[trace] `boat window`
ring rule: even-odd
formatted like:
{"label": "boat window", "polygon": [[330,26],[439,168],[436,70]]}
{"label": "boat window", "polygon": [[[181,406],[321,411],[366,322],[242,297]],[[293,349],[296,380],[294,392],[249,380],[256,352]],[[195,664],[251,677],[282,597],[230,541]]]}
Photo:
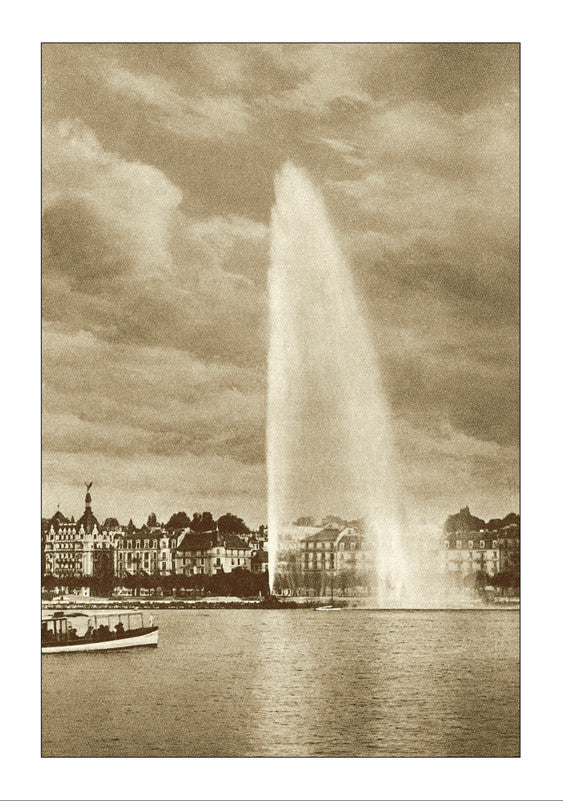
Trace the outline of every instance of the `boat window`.
{"label": "boat window", "polygon": [[456,545],[457,548],[460,549],[462,548],[462,542],[461,540],[457,540]]}
{"label": "boat window", "polygon": [[468,548],[471,549],[473,548],[473,541],[470,540],[468,543]]}
{"label": "boat window", "polygon": [[485,542],[486,541],[482,540],[480,542],[480,547],[484,549],[485,547]]}

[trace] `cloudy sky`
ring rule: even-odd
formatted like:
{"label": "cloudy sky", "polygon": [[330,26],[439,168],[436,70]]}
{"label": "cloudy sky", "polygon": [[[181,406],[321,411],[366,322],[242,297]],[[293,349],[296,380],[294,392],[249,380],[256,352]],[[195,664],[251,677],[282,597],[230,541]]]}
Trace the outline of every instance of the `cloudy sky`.
{"label": "cloudy sky", "polygon": [[82,512],[85,480],[92,481],[95,513],[141,524],[152,510],[164,521],[176,510],[234,512],[255,525],[266,520],[265,426],[268,236],[275,173],[287,159],[306,168],[324,195],[375,338],[394,422],[406,510],[413,525],[441,525],[446,515],[467,504],[481,518],[497,517],[517,508],[518,456],[518,47],[514,45],[359,44],[349,45],[60,44],[43,46],[43,514]]}

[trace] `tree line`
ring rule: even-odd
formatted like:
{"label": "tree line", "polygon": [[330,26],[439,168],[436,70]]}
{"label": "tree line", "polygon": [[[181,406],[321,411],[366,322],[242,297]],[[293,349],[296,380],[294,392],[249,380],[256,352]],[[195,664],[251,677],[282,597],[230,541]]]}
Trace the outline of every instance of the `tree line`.
{"label": "tree line", "polygon": [[[230,513],[220,516],[216,521],[210,511],[198,512],[194,512],[191,518],[185,511],[178,511],[171,516],[167,523],[164,524],[164,528],[169,531],[179,530],[189,528],[193,533],[213,532],[217,532],[221,534],[235,534],[239,536],[246,536],[250,534],[250,529],[246,524],[243,519]],[[149,517],[147,524],[150,528],[158,525],[156,521],[156,516],[153,512]]]}
{"label": "tree line", "polygon": [[200,574],[189,576],[183,574],[153,575],[144,573],[128,574],[119,578],[109,572],[97,575],[80,577],[72,576],[64,577],[44,576],[42,584],[44,589],[52,592],[58,587],[68,587],[69,591],[89,586],[91,594],[99,596],[110,596],[117,587],[123,587],[131,591],[131,595],[138,596],[141,590],[148,590],[155,594],[170,595],[187,592],[194,596],[217,595],[248,597],[264,596],[269,594],[268,573],[255,573],[240,567],[229,573],[219,572],[212,575]]}

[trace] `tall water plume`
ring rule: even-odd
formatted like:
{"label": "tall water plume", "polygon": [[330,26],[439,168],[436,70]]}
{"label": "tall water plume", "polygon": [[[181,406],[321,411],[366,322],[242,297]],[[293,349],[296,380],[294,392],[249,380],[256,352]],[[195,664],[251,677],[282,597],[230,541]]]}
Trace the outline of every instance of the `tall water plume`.
{"label": "tall water plume", "polygon": [[338,243],[321,195],[303,170],[287,163],[277,175],[275,185],[276,199],[272,214],[269,283],[270,313],[270,346],[269,350],[267,448],[269,549],[270,584],[273,588],[278,552],[279,536],[282,526],[302,514],[320,517],[332,513],[350,519],[364,518],[368,553],[371,557],[370,595],[379,606],[401,605],[407,588],[389,412],[368,327],[360,312],[349,267]]}

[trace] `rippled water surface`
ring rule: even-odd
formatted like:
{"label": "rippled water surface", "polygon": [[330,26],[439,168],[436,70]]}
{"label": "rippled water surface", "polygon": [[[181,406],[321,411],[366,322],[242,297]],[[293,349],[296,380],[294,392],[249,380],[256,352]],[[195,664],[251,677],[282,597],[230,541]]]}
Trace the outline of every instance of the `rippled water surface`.
{"label": "rippled water surface", "polygon": [[161,630],[159,648],[92,654],[51,655],[43,657],[43,756],[159,756],[228,757],[265,756],[519,756],[519,722],[518,613],[514,611],[377,611],[346,610],[335,612],[289,610],[179,610],[154,613]]}

